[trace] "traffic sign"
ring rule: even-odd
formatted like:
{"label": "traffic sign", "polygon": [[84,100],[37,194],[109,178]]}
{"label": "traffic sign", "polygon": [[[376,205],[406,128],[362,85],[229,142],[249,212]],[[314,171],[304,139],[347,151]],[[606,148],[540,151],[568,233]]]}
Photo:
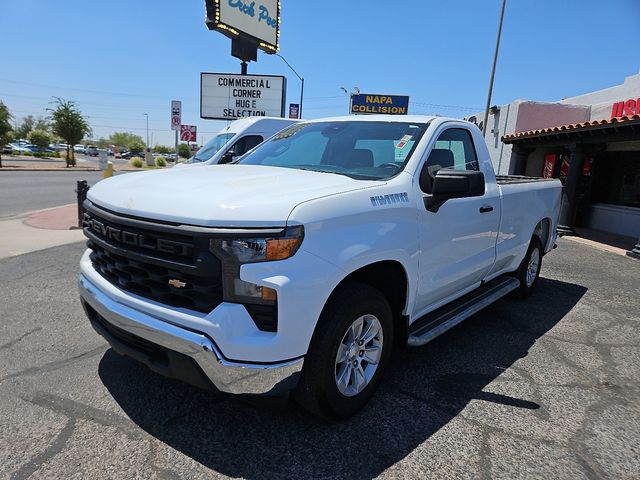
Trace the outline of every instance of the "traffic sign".
{"label": "traffic sign", "polygon": [[193,125],[181,125],[180,130],[180,140],[188,142],[197,142],[197,126]]}
{"label": "traffic sign", "polygon": [[171,130],[180,131],[181,121],[181,101],[172,100],[171,103]]}

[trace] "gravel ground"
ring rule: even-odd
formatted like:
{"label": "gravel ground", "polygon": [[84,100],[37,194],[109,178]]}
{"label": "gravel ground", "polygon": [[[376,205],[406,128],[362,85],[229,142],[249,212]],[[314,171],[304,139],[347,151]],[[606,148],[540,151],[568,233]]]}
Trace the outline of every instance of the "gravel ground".
{"label": "gravel ground", "polygon": [[398,351],[375,398],[365,410],[347,422],[321,424],[283,402],[215,396],[154,374],[135,362],[115,354],[91,328],[80,309],[76,286],[77,266],[83,245],[73,244],[0,261],[0,464],[0,478],[245,478],[256,479],[271,478],[508,478],[638,478],[640,474],[640,262],[563,239],[556,250],[545,258],[541,281],[535,294],[526,301],[508,299],[498,302],[423,348]]}

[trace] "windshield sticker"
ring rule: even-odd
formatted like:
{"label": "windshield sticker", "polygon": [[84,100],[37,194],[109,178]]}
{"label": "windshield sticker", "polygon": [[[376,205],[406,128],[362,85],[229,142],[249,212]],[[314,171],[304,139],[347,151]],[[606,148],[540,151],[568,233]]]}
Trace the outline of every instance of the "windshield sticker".
{"label": "windshield sticker", "polygon": [[373,206],[379,206],[400,203],[408,203],[409,201],[407,192],[400,192],[402,193],[397,193],[378,196],[373,196],[369,198]]}
{"label": "windshield sticker", "polygon": [[396,145],[397,150],[398,149],[401,149],[405,147],[405,146],[412,138],[412,136],[407,134],[408,135],[405,135],[400,139]]}

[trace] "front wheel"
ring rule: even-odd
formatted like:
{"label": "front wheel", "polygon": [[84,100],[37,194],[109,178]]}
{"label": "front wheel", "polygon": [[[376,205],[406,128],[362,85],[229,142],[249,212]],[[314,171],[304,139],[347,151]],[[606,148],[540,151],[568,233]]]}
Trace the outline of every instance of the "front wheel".
{"label": "front wheel", "polygon": [[526,254],[514,276],[520,281],[520,285],[513,293],[520,298],[526,298],[530,296],[537,283],[542,263],[543,249],[541,241],[537,236],[533,236]]}
{"label": "front wheel", "polygon": [[373,395],[389,357],[393,343],[393,329],[392,312],[384,295],[372,287],[361,284],[347,284],[333,295],[321,316],[308,353],[300,382],[293,396],[303,409],[317,416],[337,419],[351,416],[363,407]]}

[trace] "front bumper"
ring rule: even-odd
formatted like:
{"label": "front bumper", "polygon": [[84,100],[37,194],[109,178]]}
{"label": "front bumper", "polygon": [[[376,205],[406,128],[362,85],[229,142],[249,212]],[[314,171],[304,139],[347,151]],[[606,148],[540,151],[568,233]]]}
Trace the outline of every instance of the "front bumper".
{"label": "front bumper", "polygon": [[[171,355],[165,355],[161,363],[165,363],[177,354],[182,358],[187,357],[193,361],[205,379],[220,391],[235,394],[264,394],[275,395],[291,390],[297,383],[303,364],[303,358],[277,363],[245,363],[226,360],[211,339],[204,334],[177,326],[115,301],[104,294],[85,276],[81,274],[79,282],[80,295],[85,309],[95,329],[108,340],[115,350],[142,361],[160,373],[171,372],[170,376],[196,384],[201,384],[194,380],[193,370],[189,372],[175,365],[167,369],[155,368],[153,355],[136,338],[167,350]],[[112,332],[127,332],[131,341],[123,341],[123,336],[115,337]]]}

